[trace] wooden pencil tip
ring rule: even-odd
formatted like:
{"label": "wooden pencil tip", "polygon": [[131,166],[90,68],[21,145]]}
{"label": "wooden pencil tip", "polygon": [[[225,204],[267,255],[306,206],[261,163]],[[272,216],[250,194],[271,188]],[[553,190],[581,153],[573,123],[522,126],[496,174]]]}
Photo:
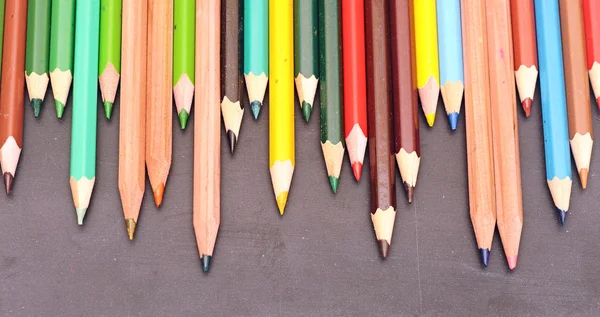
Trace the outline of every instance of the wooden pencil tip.
{"label": "wooden pencil tip", "polygon": [[517,264],[518,255],[514,255],[516,256],[509,256],[505,257],[507,258],[508,265],[510,269],[510,270],[514,270],[516,268]]}
{"label": "wooden pencil tip", "polygon": [[360,181],[361,176],[362,172],[363,165],[359,162],[356,162],[352,164],[352,168],[353,170],[354,176],[357,182]]}
{"label": "wooden pencil tip", "polygon": [[530,98],[526,98],[526,99],[522,101],[522,107],[525,113],[526,117],[529,117],[530,115],[532,103],[532,99]]}
{"label": "wooden pencil tip", "polygon": [[588,175],[588,170],[587,168],[583,168],[579,170],[579,175],[581,183],[583,189],[586,189],[587,185]]}
{"label": "wooden pencil tip", "polygon": [[284,210],[286,205],[288,196],[288,192],[281,192],[277,197],[276,199],[280,215],[282,215],[284,214]]}
{"label": "wooden pencil tip", "polygon": [[428,124],[429,127],[433,127],[435,120],[435,113],[425,114],[426,118],[426,120]]}
{"label": "wooden pencil tip", "polygon": [[11,173],[7,172],[6,171],[3,175],[6,190],[6,194],[9,195],[11,191],[12,185],[14,178],[14,177]]}
{"label": "wooden pencil tip", "polygon": [[157,185],[156,188],[153,189],[154,198],[156,206],[159,207],[161,206],[163,198],[165,185],[161,183],[162,184]]}
{"label": "wooden pencil tip", "polygon": [[126,220],[126,224],[128,235],[130,241],[133,240],[136,227],[136,223],[133,218],[127,218]]}
{"label": "wooden pencil tip", "polygon": [[378,242],[382,257],[385,258],[387,257],[389,250],[390,244],[385,240],[378,240]]}

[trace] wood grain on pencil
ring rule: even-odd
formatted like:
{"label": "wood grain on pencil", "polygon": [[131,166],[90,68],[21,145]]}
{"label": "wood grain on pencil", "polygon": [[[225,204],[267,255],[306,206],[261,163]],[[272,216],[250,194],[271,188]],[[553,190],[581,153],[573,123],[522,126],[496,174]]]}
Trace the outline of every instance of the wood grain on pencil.
{"label": "wood grain on pencil", "polygon": [[487,30],[490,80],[490,95],[493,151],[494,155],[494,176],[497,223],[509,268],[512,270],[516,267],[523,222],[522,193],[520,165],[516,96],[513,68],[511,29],[510,6],[506,0],[486,0]]}
{"label": "wood grain on pencil", "polygon": [[496,212],[493,171],[492,135],[490,109],[489,72],[486,21],[486,0],[461,0],[463,33],[465,76],[466,91],[465,96],[465,107],[467,152],[469,195],[470,215],[483,265],[488,266],[490,252],[496,223]]}
{"label": "wood grain on pencil", "polygon": [[519,92],[519,96],[526,116],[530,116],[531,107],[535,91],[538,73],[537,49],[535,23],[535,17],[533,0],[511,0],[511,20],[513,33],[514,67],[517,88]]}

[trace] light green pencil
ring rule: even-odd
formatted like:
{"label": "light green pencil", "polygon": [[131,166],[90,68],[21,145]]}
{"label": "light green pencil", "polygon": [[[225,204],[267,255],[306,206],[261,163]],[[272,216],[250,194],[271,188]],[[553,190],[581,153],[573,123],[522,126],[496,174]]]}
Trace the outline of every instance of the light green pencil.
{"label": "light green pencil", "polygon": [[245,0],[244,5],[244,63],[243,67],[247,90],[253,116],[257,119],[261,109],[268,81],[269,73],[269,11],[268,0]]}
{"label": "light green pencil", "polygon": [[196,5],[195,0],[174,0],[174,15],[173,52],[173,93],[180,123],[181,129],[185,129],[189,116],[194,95],[195,75],[195,19]]}
{"label": "light green pencil", "polygon": [[79,225],[83,225],[83,219],[88,207],[95,181],[97,109],[97,74],[99,38],[100,0],[77,0],[76,19],[74,75],[76,79],[73,90],[73,111],[71,149],[70,184]]}
{"label": "light green pencil", "polygon": [[33,107],[34,116],[38,117],[46,93],[49,80],[48,74],[49,64],[49,54],[51,3],[51,0],[29,0],[28,4],[27,25],[26,53],[25,70],[25,78],[30,100]]}
{"label": "light green pencil", "polygon": [[75,26],[75,0],[53,0],[51,14],[50,45],[49,64],[50,76],[50,80],[55,101],[57,117],[62,118],[72,82],[73,57]]}
{"label": "light green pencil", "polygon": [[121,41],[122,19],[122,0],[101,0],[100,19],[100,23],[99,66],[98,70],[99,76],[99,82],[106,118],[110,120],[120,78],[121,62]]}

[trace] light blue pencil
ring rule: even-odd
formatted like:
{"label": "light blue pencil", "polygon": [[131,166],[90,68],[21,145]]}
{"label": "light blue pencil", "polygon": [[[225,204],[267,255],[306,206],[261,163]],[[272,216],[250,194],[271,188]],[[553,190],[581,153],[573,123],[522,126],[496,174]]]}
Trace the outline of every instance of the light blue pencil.
{"label": "light blue pencil", "polygon": [[563,226],[568,211],[571,191],[572,180],[566,101],[559,9],[558,0],[535,0],[535,8],[538,56],[540,71],[540,81],[545,154],[547,180],[554,203],[558,209],[560,219]]}
{"label": "light blue pencil", "polygon": [[461,22],[461,11],[460,0],[437,0],[437,20],[440,74],[441,92],[450,125],[452,130],[456,130],[463,97],[464,87],[463,62]]}
{"label": "light blue pencil", "polygon": [[244,63],[243,67],[246,84],[253,117],[257,120],[262,105],[268,81],[269,71],[269,45],[268,0],[244,0]]}

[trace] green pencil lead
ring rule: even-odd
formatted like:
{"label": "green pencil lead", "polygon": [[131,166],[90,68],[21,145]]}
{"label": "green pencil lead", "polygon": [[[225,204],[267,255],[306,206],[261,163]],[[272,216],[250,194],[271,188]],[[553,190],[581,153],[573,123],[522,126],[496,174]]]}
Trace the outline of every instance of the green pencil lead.
{"label": "green pencil lead", "polygon": [[37,118],[39,116],[41,108],[41,106],[43,102],[43,100],[35,98],[31,101],[32,104],[34,115]]}
{"label": "green pencil lead", "polygon": [[305,120],[308,124],[310,118],[312,109],[312,105],[305,101],[302,101],[302,113]]}
{"label": "green pencil lead", "polygon": [[62,118],[64,112],[65,106],[64,104],[63,104],[59,101],[55,99],[55,104],[57,117],[60,118],[58,119]]}
{"label": "green pencil lead", "polygon": [[337,191],[339,179],[333,176],[329,176],[330,184],[332,189],[334,193],[337,193]]}
{"label": "green pencil lead", "polygon": [[113,106],[113,103],[111,102],[105,101],[104,104],[104,109],[106,117],[109,121],[111,118]]}
{"label": "green pencil lead", "polygon": [[83,225],[83,220],[85,216],[87,209],[88,208],[76,208],[76,210],[78,221],[78,225]]}
{"label": "green pencil lead", "polygon": [[178,116],[181,128],[181,130],[184,130],[186,127],[189,116],[188,112],[184,109],[182,109]]}

